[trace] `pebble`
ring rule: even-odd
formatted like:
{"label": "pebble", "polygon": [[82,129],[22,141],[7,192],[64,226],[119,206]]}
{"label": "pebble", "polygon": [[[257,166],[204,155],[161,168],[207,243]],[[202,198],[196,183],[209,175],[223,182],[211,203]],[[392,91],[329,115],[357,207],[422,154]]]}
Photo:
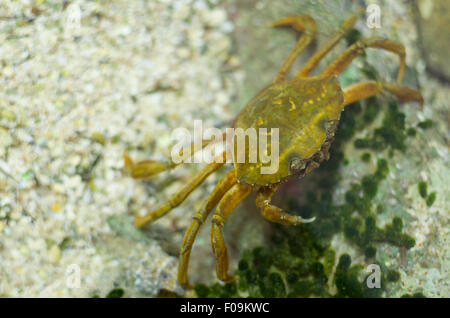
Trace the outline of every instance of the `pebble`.
{"label": "pebble", "polygon": [[53,245],[50,249],[48,259],[50,263],[54,265],[58,264],[61,258],[61,250],[57,245]]}

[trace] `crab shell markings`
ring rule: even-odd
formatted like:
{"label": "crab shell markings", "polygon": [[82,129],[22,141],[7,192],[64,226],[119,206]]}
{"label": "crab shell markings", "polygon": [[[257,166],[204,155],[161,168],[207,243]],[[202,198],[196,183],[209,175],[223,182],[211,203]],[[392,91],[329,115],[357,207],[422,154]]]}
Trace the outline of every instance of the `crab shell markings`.
{"label": "crab shell markings", "polygon": [[[268,138],[267,151],[279,146],[278,169],[274,174],[262,174],[260,168],[266,164],[259,160],[254,163],[245,162],[239,163],[234,152],[234,164],[237,180],[248,184],[261,186],[279,183],[294,175],[302,177],[318,166],[321,162],[329,157],[328,150],[333,139],[344,105],[344,95],[336,75],[321,77],[297,78],[277,84],[270,85],[253,98],[239,114],[232,127],[245,129],[252,128],[258,129],[265,128],[269,131],[273,128],[279,128],[279,142],[271,145],[271,138]],[[252,147],[245,143],[245,158],[250,158],[258,148]]]}

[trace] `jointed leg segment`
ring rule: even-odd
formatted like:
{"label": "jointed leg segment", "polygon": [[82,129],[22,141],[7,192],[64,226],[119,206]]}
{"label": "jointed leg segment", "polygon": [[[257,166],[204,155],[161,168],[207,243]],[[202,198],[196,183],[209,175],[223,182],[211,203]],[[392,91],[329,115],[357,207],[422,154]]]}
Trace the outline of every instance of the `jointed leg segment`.
{"label": "jointed leg segment", "polygon": [[228,274],[229,261],[228,252],[221,230],[229,216],[240,202],[252,192],[252,186],[242,183],[236,183],[223,197],[220,201],[212,220],[211,235],[211,242],[215,259],[217,277],[224,282],[231,282],[235,280],[235,278]]}
{"label": "jointed leg segment", "polygon": [[260,210],[262,214],[268,221],[277,223],[285,225],[297,225],[303,223],[309,223],[314,221],[315,217],[309,219],[305,219],[299,216],[292,215],[285,212],[281,209],[271,204],[271,199],[273,195],[276,191],[278,187],[278,185],[260,188],[256,195],[256,205]]}
{"label": "jointed leg segment", "polygon": [[357,19],[361,14],[363,10],[360,10],[356,12],[349,18],[344,22],[336,33],[332,38],[328,40],[326,44],[313,54],[307,61],[300,69],[297,73],[295,77],[300,78],[307,77],[309,74],[326,54],[338,43],[345,34],[353,26]]}
{"label": "jointed leg segment", "polygon": [[[157,174],[161,172],[175,167],[181,163],[176,163],[171,160],[164,161],[152,160],[145,160],[139,161],[135,163],[128,155],[126,150],[123,155],[124,161],[124,170],[131,175],[135,179],[143,178],[147,178]],[[188,156],[192,157],[196,151],[198,151],[196,142],[193,142],[188,149],[189,153],[185,153],[184,148],[179,152],[178,156],[181,158]],[[210,140],[202,140],[200,149],[203,149],[213,142]],[[222,137],[222,139],[225,135],[225,132]]]}
{"label": "jointed leg segment", "polygon": [[399,43],[385,39],[375,38],[369,38],[357,42],[352,45],[348,48],[339,56],[334,60],[322,71],[320,75],[326,76],[327,75],[337,75],[341,73],[352,60],[363,53],[367,47],[378,48],[390,51],[398,55],[400,60],[399,70],[398,75],[397,81],[399,84],[402,80],[405,66],[405,55],[406,57],[405,49],[403,45]]}
{"label": "jointed leg segment", "polygon": [[348,105],[359,100],[367,98],[382,92],[385,90],[390,92],[394,94],[401,102],[414,101],[419,102],[423,108],[423,98],[420,92],[414,89],[401,85],[393,83],[385,83],[373,81],[363,82],[354,84],[344,89],[344,106]]}
{"label": "jointed leg segment", "polygon": [[220,180],[203,204],[201,208],[194,216],[185,234],[182,244],[179,257],[178,274],[178,280],[181,285],[188,288],[194,287],[188,283],[187,274],[191,250],[200,226],[204,223],[212,210],[224,195],[236,182],[235,171],[231,170]]}
{"label": "jointed leg segment", "polygon": [[316,22],[312,17],[304,15],[306,16],[291,16],[280,19],[271,23],[270,26],[290,26],[297,31],[303,32],[302,36],[298,40],[294,48],[289,55],[280,69],[273,82],[278,83],[284,81],[286,75],[295,60],[299,55],[316,36]]}
{"label": "jointed leg segment", "polygon": [[150,211],[144,216],[140,217],[136,217],[135,224],[137,227],[141,227],[161,217],[185,200],[188,195],[199,185],[212,173],[221,167],[226,161],[226,152],[223,152],[220,156],[216,157],[213,162],[207,165],[194,176],[183,187],[169,198],[167,202]]}

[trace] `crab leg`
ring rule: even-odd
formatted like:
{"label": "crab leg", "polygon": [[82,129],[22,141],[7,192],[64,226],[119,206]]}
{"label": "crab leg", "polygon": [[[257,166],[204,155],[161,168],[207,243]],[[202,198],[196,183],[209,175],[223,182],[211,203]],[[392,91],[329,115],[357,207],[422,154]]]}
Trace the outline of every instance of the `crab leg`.
{"label": "crab leg", "polygon": [[400,64],[398,74],[397,82],[401,83],[403,76],[405,65],[405,59],[406,55],[404,46],[399,43],[385,39],[375,37],[361,40],[355,43],[349,47],[339,56],[335,59],[322,71],[320,75],[337,75],[341,73],[352,60],[363,53],[367,47],[377,48],[382,49],[393,52],[399,56]]}
{"label": "crab leg", "polygon": [[248,196],[252,191],[252,187],[244,183],[236,183],[223,197],[220,201],[212,220],[211,235],[211,242],[213,251],[215,258],[216,269],[217,277],[221,280],[228,283],[234,281],[236,278],[228,274],[229,260],[228,251],[223,237],[222,230],[221,230],[229,216],[240,202]]}
{"label": "crab leg", "polygon": [[226,153],[225,150],[222,154],[214,158],[213,162],[206,166],[195,175],[180,189],[176,193],[169,197],[168,202],[161,205],[152,210],[145,215],[141,217],[136,217],[135,224],[137,227],[141,227],[161,217],[167,213],[172,209],[177,206],[184,201],[189,194],[196,188],[212,173],[221,167],[226,161]]}
{"label": "crab leg", "polygon": [[294,48],[289,55],[280,69],[273,82],[274,83],[279,83],[283,81],[287,73],[295,60],[298,56],[306,47],[316,36],[316,22],[312,17],[304,15],[305,16],[289,16],[275,21],[269,24],[269,26],[291,26],[295,30],[303,33],[297,42]]}
{"label": "crab leg", "polygon": [[134,179],[142,178],[146,178],[172,168],[176,166],[172,161],[159,161],[150,159],[148,160],[143,160],[135,163],[128,155],[127,151],[124,151],[123,155],[124,161],[124,171],[130,174]]}
{"label": "crab leg", "polygon": [[414,89],[404,86],[398,84],[390,83],[385,83],[373,81],[363,82],[354,84],[349,86],[344,89],[344,106],[348,105],[356,101],[370,97],[374,95],[382,92],[386,90],[394,94],[401,102],[413,101],[420,102],[422,109],[424,101],[422,96],[420,92]]}
{"label": "crab leg", "polygon": [[285,212],[281,209],[271,204],[272,195],[277,191],[278,185],[260,188],[256,195],[256,205],[260,210],[262,214],[268,221],[277,223],[285,225],[297,225],[301,223],[309,223],[314,221],[315,217],[307,219],[302,218],[302,217],[289,214]]}
{"label": "crab leg", "polygon": [[193,286],[188,283],[187,275],[190,255],[196,236],[200,227],[206,220],[212,210],[228,190],[236,183],[235,170],[233,169],[226,174],[217,184],[214,189],[203,203],[199,211],[194,215],[190,224],[184,236],[179,256],[178,275],[178,280],[181,285],[186,288],[193,288]]}
{"label": "crab leg", "polygon": [[307,77],[311,71],[315,68],[320,61],[339,41],[343,37],[345,33],[349,31],[363,11],[363,9],[356,12],[341,25],[339,29],[332,38],[328,40],[326,44],[313,54],[308,60],[300,69],[297,73],[295,77],[300,78]]}
{"label": "crab leg", "polygon": [[[124,170],[129,173],[130,173],[133,178],[137,179],[143,178],[147,178],[151,176],[172,168],[173,168],[181,163],[175,163],[170,159],[166,161],[151,160],[143,160],[135,163],[128,155],[129,154],[125,151],[123,155],[124,161]],[[196,144],[195,142],[190,145],[189,149],[189,153],[193,156],[196,150]],[[213,141],[209,140],[202,140],[201,149],[203,149],[207,146]],[[179,157],[184,157],[184,148],[179,153]]]}

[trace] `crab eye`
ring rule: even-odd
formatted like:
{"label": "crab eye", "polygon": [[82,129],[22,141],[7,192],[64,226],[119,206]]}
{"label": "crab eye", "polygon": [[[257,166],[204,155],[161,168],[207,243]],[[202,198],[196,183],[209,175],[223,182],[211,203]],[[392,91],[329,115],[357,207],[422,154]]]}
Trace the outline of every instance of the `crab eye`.
{"label": "crab eye", "polygon": [[293,171],[298,171],[304,169],[306,166],[306,161],[301,159],[297,157],[295,157],[291,159],[289,164],[290,166],[290,170]]}

